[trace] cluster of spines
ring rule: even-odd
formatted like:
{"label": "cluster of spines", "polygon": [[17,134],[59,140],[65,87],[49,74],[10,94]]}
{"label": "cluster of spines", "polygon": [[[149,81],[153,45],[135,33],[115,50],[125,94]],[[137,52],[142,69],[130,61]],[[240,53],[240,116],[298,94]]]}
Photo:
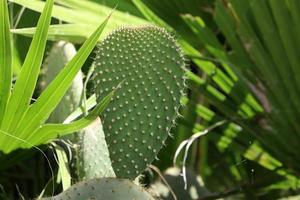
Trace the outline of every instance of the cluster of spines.
{"label": "cluster of spines", "polygon": [[114,169],[118,176],[130,178],[135,178],[147,165],[151,163],[163,145],[178,114],[178,108],[180,105],[180,97],[184,94],[185,84],[184,76],[185,70],[184,65],[184,58],[173,37],[167,33],[164,29],[153,26],[144,26],[142,27],[123,27],[110,34],[103,42],[99,44],[95,61],[96,67],[94,76],[95,92],[98,100],[100,99],[115,87],[118,83],[123,82],[112,101],[102,116],[103,124],[108,143]]}

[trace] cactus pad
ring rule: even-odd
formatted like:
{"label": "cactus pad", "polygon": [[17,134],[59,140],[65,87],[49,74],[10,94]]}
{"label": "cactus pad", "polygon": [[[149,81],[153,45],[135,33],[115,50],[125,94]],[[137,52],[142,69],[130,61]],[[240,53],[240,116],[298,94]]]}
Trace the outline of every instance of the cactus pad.
{"label": "cactus pad", "polygon": [[62,193],[56,196],[47,198],[43,198],[40,200],[99,200],[135,200],[133,199],[140,200],[155,200],[152,196],[142,188],[140,186],[136,185],[128,180],[121,179],[107,178],[103,178],[101,179],[92,179],[85,181],[80,182],[72,186],[68,189]]}
{"label": "cactus pad", "polygon": [[119,83],[122,82],[122,85],[107,108],[101,116],[103,127],[111,157],[113,167],[117,177],[134,178],[144,170],[155,158],[158,152],[162,147],[178,114],[178,109],[180,105],[180,97],[183,95],[185,87],[184,79],[185,67],[184,58],[173,37],[167,33],[164,29],[154,26],[143,26],[141,27],[127,27],[121,28],[112,33],[103,41],[99,45],[96,53],[95,66],[95,72],[93,78],[97,100],[101,99]]}
{"label": "cactus pad", "polygon": [[[75,46],[73,44],[61,41],[54,45],[49,54],[45,60],[43,71],[44,71],[43,79],[41,85],[43,89],[47,87],[50,83],[71,59],[75,56],[76,52]],[[74,111],[80,104],[81,96],[83,88],[83,75],[80,70],[75,77],[70,87],[63,98],[54,111],[49,117],[48,122],[57,123],[62,123],[68,115]],[[68,138],[72,138],[69,135]]]}
{"label": "cactus pad", "polygon": [[115,174],[112,168],[111,162],[105,139],[101,122],[99,118],[89,126],[82,130],[79,135],[79,144],[77,161],[78,165],[77,166],[78,174],[81,179],[86,179],[106,177],[115,177]]}

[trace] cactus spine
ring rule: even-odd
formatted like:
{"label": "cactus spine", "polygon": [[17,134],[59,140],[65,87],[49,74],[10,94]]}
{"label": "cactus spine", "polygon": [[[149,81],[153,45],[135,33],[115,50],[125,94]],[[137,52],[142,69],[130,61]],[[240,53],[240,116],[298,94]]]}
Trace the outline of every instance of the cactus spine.
{"label": "cactus spine", "polygon": [[124,81],[114,98],[101,117],[103,123],[103,127],[111,157],[113,167],[117,177],[133,179],[139,174],[152,162],[163,145],[178,114],[178,109],[180,105],[180,97],[183,95],[185,87],[184,79],[185,67],[184,58],[173,37],[168,34],[164,29],[153,26],[143,26],[141,27],[127,27],[121,28],[110,34],[104,41],[99,44],[95,61],[95,73],[93,78],[97,99],[101,99],[119,83]]}

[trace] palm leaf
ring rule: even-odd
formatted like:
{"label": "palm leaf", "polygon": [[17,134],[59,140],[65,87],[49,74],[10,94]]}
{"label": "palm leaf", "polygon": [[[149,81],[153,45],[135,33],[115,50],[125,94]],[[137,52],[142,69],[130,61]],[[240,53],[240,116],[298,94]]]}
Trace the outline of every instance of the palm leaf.
{"label": "palm leaf", "polygon": [[[49,30],[49,38],[52,40],[58,40],[62,39],[71,42],[80,43],[84,41],[92,32],[98,26],[99,22],[105,20],[106,16],[113,10],[109,7],[95,3],[90,1],[66,0],[57,0],[58,4],[53,6],[53,17],[61,21],[69,23],[69,24],[56,25],[52,25]],[[144,19],[131,15],[131,14],[115,10],[111,18],[110,23],[108,23],[101,37],[101,39],[113,30],[119,27],[126,25],[138,25],[148,23]],[[30,1],[24,0],[10,0],[13,2],[21,5],[25,7],[36,11],[41,12],[43,7],[45,3],[43,1],[35,0]],[[13,30],[13,32],[27,36],[32,36],[35,31],[35,27],[31,28],[25,28],[21,29]]]}
{"label": "palm leaf", "polygon": [[[21,123],[16,127],[16,131],[21,138],[29,138],[37,127],[46,121],[51,113],[53,111],[60,101],[71,84],[74,78],[82,66],[85,61],[92,51],[98,40],[103,30],[109,19],[109,16],[95,31],[91,36],[83,45],[78,52],[74,57],[62,70],[57,76],[49,85],[45,90],[31,106],[26,113]],[[11,144],[10,147],[14,149],[14,144]]]}
{"label": "palm leaf", "polygon": [[[0,138],[1,150],[6,153],[10,152],[15,149],[22,147],[31,147],[38,144],[43,143],[58,136],[63,130],[66,134],[77,130],[91,123],[103,110],[109,101],[113,93],[106,98],[92,110],[89,115],[70,124],[44,125],[43,124],[50,114],[55,108],[69,87],[77,73],[95,46],[103,30],[107,23],[110,16],[100,25],[83,45],[77,54],[57,76],[35,102],[30,105],[32,95],[34,91],[44,52],[47,39],[47,34],[50,25],[52,8],[54,4],[54,0],[47,0],[45,4],[40,4],[45,6],[40,18],[29,50],[9,100],[2,121]],[[6,47],[4,46],[11,43],[4,37],[6,44],[1,46],[6,52],[1,53],[1,55],[8,55],[3,60],[9,64],[7,58],[11,57],[10,51],[6,50],[11,46]],[[8,32],[7,23],[0,23],[7,27],[0,33],[4,33],[7,38]],[[9,20],[3,14],[1,20]],[[38,135],[33,135],[36,131],[44,136]],[[5,11],[5,7],[1,7],[1,11]],[[1,6],[8,6],[4,2]]]}
{"label": "palm leaf", "polygon": [[[6,1],[1,1],[0,4],[0,23],[1,21],[0,28],[0,112],[3,113],[5,112],[8,99],[9,99],[11,86],[12,72],[12,52],[10,34],[9,19],[7,3]],[[1,113],[0,118],[0,126],[3,119],[3,115]]]}
{"label": "palm leaf", "polygon": [[[37,25],[37,30],[35,34],[32,42],[29,49],[17,81],[15,84],[5,112],[4,111],[3,120],[1,126],[1,130],[11,132],[21,120],[29,106],[34,89],[36,84],[40,69],[45,48],[48,29],[49,25],[50,25],[52,8],[54,1],[52,0],[48,0],[45,6],[44,11],[41,16]],[[6,140],[1,140],[0,145],[5,145],[2,143]]]}

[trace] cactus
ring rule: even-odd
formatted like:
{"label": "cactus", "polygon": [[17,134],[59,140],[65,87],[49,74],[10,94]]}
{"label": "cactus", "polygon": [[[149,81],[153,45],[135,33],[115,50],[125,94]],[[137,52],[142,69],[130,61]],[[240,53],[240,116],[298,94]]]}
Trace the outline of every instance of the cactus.
{"label": "cactus", "polygon": [[[101,122],[98,118],[94,123],[79,132],[75,135],[68,135],[62,138],[71,140],[76,151],[74,151],[77,165],[75,170],[80,179],[106,177],[116,177],[112,169],[105,139],[102,128]],[[73,58],[76,53],[76,49],[72,44],[61,41],[57,43],[55,43],[45,60],[44,67],[44,73],[43,80],[41,84],[42,88],[45,88],[54,78],[65,65]],[[65,95],[48,120],[48,122],[56,123],[63,122],[68,115],[78,107],[80,106],[83,88],[83,75],[81,71],[79,71]]]}
{"label": "cactus", "polygon": [[43,198],[40,200],[86,200],[90,199],[90,200],[94,199],[101,200],[121,200],[119,199],[128,200],[155,200],[152,196],[142,188],[140,186],[136,185],[128,180],[111,178],[102,178],[100,179],[92,179],[78,183],[72,186],[67,190],[60,194],[56,196],[47,198]]}
{"label": "cactus", "polygon": [[[45,60],[43,71],[43,75],[42,88],[44,88],[50,84],[50,83],[56,76],[63,67],[75,56],[76,52],[74,45],[63,41],[60,41],[53,46],[48,56]],[[83,76],[80,70],[75,77],[70,88],[68,90],[63,98],[56,108],[50,116],[48,122],[56,123],[60,123],[64,121],[66,117],[80,105],[81,96],[83,88]]]}
{"label": "cactus", "polygon": [[123,82],[118,92],[101,117],[111,159],[112,165],[117,177],[133,179],[145,169],[155,158],[158,152],[162,147],[171,129],[178,114],[178,109],[180,105],[180,97],[184,94],[185,86],[184,76],[185,70],[184,66],[185,64],[183,56],[173,37],[167,33],[164,29],[153,26],[143,26],[141,27],[124,27],[117,30],[112,33],[103,41],[99,44],[96,53],[95,66],[95,72],[93,77],[95,93],[98,101],[102,98],[121,81]]}
{"label": "cactus", "polygon": [[79,146],[78,150],[77,163],[78,163],[77,168],[80,179],[87,179],[105,177],[115,177],[115,174],[112,168],[108,150],[100,119],[98,118],[95,122],[86,128],[82,130],[79,136],[80,139],[78,144]]}
{"label": "cactus", "polygon": [[138,175],[153,161],[167,138],[178,114],[180,103],[180,98],[184,93],[185,88],[184,67],[184,58],[173,37],[162,29],[154,26],[144,26],[142,27],[125,27],[117,30],[109,35],[104,41],[100,43],[96,52],[95,71],[93,78],[97,100],[101,99],[119,83],[122,82],[115,96],[101,117],[103,124],[103,129],[99,118],[80,133],[76,142],[78,149],[76,153],[77,167],[79,178],[84,181],[73,186],[61,194],[51,198],[52,199],[117,199],[154,199],[150,195],[128,180],[123,179],[103,178],[107,177],[113,177],[134,179]]}

